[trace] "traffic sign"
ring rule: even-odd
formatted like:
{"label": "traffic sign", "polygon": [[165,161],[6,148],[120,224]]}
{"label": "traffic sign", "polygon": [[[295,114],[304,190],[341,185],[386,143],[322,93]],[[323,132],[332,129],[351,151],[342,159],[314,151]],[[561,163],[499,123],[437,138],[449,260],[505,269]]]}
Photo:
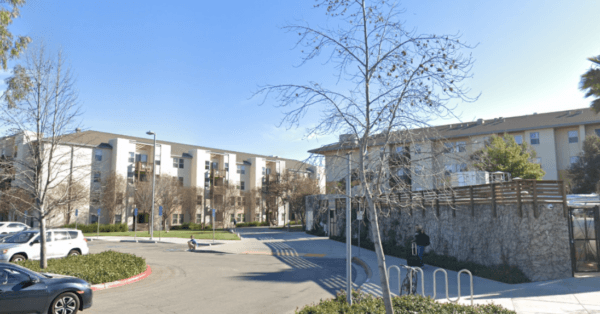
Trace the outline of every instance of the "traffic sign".
{"label": "traffic sign", "polygon": [[363,220],[363,212],[357,212],[357,220]]}
{"label": "traffic sign", "polygon": [[212,209],[212,215],[214,218],[215,214],[215,209]]}
{"label": "traffic sign", "polygon": [[134,211],[134,216],[137,216],[138,214],[138,210],[136,207]]}
{"label": "traffic sign", "polygon": [[78,209],[76,209],[75,214],[76,218],[78,215]]}
{"label": "traffic sign", "polygon": [[101,208],[98,208],[97,211],[97,215],[100,216],[101,212]]}
{"label": "traffic sign", "polygon": [[159,217],[162,217],[163,215],[163,207],[161,206],[159,206]]}

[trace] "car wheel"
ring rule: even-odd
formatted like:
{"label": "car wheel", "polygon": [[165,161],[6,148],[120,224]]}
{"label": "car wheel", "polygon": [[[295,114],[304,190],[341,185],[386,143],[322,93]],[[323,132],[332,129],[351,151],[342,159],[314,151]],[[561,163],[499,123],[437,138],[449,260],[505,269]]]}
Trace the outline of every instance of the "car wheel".
{"label": "car wheel", "polygon": [[77,250],[74,249],[72,250],[68,253],[68,256],[75,256],[80,255],[80,252]]}
{"label": "car wheel", "polygon": [[73,292],[67,292],[60,295],[53,301],[49,310],[49,314],[74,314],[78,312],[79,306],[79,299]]}
{"label": "car wheel", "polygon": [[24,256],[20,254],[15,254],[10,260],[10,262],[20,262],[26,260],[25,256]]}

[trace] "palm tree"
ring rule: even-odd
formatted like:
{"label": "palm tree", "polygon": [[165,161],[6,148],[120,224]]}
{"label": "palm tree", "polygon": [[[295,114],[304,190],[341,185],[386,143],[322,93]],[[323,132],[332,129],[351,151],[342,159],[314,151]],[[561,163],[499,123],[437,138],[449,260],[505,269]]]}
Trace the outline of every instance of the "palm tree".
{"label": "palm tree", "polygon": [[592,68],[591,68],[585,73],[581,77],[580,89],[583,91],[587,91],[585,97],[593,96],[597,98],[592,101],[591,107],[596,113],[600,113],[600,55],[596,57],[587,58],[594,63]]}

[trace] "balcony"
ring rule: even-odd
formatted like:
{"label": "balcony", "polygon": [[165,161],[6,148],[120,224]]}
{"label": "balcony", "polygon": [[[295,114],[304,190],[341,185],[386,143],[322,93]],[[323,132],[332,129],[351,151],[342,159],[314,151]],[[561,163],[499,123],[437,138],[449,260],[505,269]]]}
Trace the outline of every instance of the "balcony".
{"label": "balcony", "polygon": [[389,161],[389,163],[391,167],[395,167],[409,164],[410,162],[410,153],[406,152],[402,152],[400,153],[394,153],[390,154]]}

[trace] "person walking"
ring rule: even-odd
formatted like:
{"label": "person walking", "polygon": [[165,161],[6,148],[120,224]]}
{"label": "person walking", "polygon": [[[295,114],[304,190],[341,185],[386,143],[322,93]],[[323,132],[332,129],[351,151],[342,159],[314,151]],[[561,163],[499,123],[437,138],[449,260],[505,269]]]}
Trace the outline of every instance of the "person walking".
{"label": "person walking", "polygon": [[188,247],[190,251],[193,250],[195,250],[197,243],[197,241],[195,240],[193,235],[190,236],[190,241],[188,241]]}
{"label": "person walking", "polygon": [[425,234],[423,227],[419,225],[416,225],[415,243],[417,244],[417,253],[420,261],[420,265],[421,267],[424,265],[423,260],[423,256],[425,247],[430,245],[430,240],[429,236]]}
{"label": "person walking", "polygon": [[233,220],[234,228],[234,234],[236,231],[237,221],[234,216]]}

